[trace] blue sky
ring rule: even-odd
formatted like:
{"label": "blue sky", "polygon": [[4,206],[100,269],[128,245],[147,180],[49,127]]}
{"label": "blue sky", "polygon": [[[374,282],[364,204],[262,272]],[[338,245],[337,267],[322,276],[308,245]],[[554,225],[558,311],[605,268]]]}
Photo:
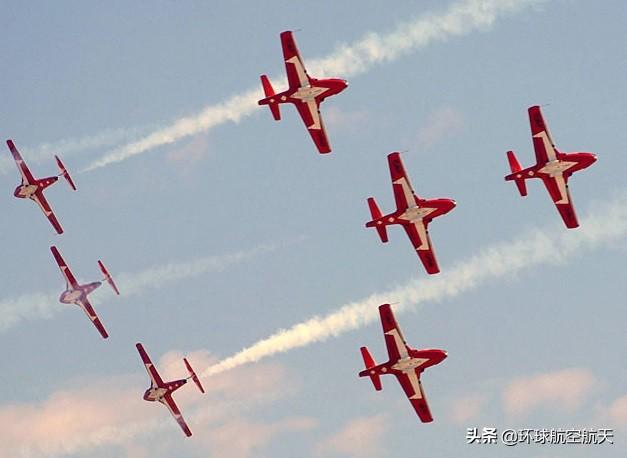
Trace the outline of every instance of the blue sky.
{"label": "blue sky", "polygon": [[[456,2],[338,2],[322,4],[276,1],[259,3],[157,2],[150,4],[59,2],[4,3],[1,138],[12,138],[37,177],[56,173],[52,153],[62,156],[79,189],[75,194],[61,181],[46,193],[66,233],[58,237],[36,207],[11,196],[19,178],[6,150],[0,165],[4,227],[0,255],[4,262],[0,330],[1,352],[0,440],[9,456],[143,457],[147,456],[320,457],[439,456],[610,457],[625,456],[627,425],[624,256],[627,251],[624,172],[627,168],[625,24],[627,13],[622,2],[476,0]],[[333,154],[319,156],[293,107],[284,107],[282,122],[234,97],[259,89],[258,75],[268,73],[279,90],[283,71],[279,32],[297,28],[296,39],[310,74],[340,67],[351,86],[322,106]],[[539,103],[561,151],[594,151],[599,161],[571,180],[571,190],[583,227],[567,232],[541,184],[531,183],[525,200],[502,177],[508,172],[505,151],[513,148],[524,166],[533,160],[526,108]],[[418,195],[455,198],[458,207],[430,226],[442,273],[428,280],[401,229],[391,227],[388,245],[362,226],[369,217],[365,199],[374,195],[384,212],[394,208],[385,155],[399,149]],[[259,361],[203,378],[208,395],[201,397],[190,384],[176,393],[194,436],[187,441],[165,409],[140,399],[149,382],[133,344],[141,340],[166,377],[182,377],[184,354],[200,372],[283,329],[335,313],[349,303],[360,322],[353,330],[345,321],[309,336],[287,334],[287,351],[279,353],[275,338],[264,354],[253,349],[243,355]],[[386,355],[375,305],[402,300],[397,317],[410,346],[446,349],[449,359],[424,373],[423,381],[435,422],[421,425],[394,379],[384,379],[381,393],[356,374],[363,368],[358,348],[366,344],[379,362]],[[614,446],[467,446],[466,427],[507,428],[616,428]],[[122,295],[116,298],[103,287],[92,297],[111,339],[101,340],[80,309],[56,302],[64,283],[47,247],[55,243],[80,281],[98,279],[97,259],[102,259],[118,281]],[[162,139],[181,118],[196,121],[175,130],[180,138],[173,142],[157,141],[135,156],[84,172],[98,161],[129,150],[145,138]],[[197,127],[203,110],[213,114],[226,102],[242,116],[236,123],[218,115],[210,128]],[[461,9],[496,13],[488,24],[462,13]],[[444,18],[460,18],[451,30],[434,27]],[[381,61],[363,56],[380,43]],[[348,49],[361,59],[359,68],[345,57]],[[420,33],[440,31],[418,43]]]}

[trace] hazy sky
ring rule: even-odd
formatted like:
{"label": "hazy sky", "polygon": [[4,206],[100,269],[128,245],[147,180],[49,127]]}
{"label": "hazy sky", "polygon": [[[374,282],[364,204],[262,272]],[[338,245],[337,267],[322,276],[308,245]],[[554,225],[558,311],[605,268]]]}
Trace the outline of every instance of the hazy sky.
{"label": "hazy sky", "polygon": [[[13,139],[36,177],[56,174],[53,153],[61,156],[77,184],[78,193],[59,181],[46,194],[66,232],[58,237],[36,206],[11,196],[20,179],[6,148],[0,158],[3,280],[0,301],[0,456],[143,457],[518,457],[623,457],[627,451],[627,370],[625,257],[627,253],[627,110],[627,11],[623,1],[511,0],[304,2],[260,2],[1,2],[3,20],[0,137]],[[541,182],[530,182],[526,199],[502,179],[508,172],[505,150],[514,149],[524,167],[534,160],[526,109],[539,103],[560,150],[596,152],[599,161],[569,181],[582,228],[566,231]],[[282,107],[283,121],[276,123],[267,109],[255,106],[260,73],[270,74],[277,91],[285,87],[279,33],[292,28],[310,75],[348,78],[349,89],[325,102],[322,109],[333,153],[319,156],[293,106]],[[429,226],[442,273],[429,279],[401,228],[389,228],[390,243],[384,245],[364,224],[369,218],[366,197],[375,196],[383,212],[395,207],[385,155],[400,150],[416,192],[425,198],[451,197],[458,207]],[[423,373],[423,383],[435,421],[422,425],[393,377],[384,377],[382,393],[356,374],[364,367],[358,349],[365,344],[379,363],[387,360],[376,305],[396,301],[397,318],[411,347],[447,349],[448,359]],[[467,445],[466,428],[615,428],[615,445]],[[149,381],[133,344],[142,341],[166,380],[185,376],[184,355],[203,376],[204,397],[188,384],[174,395],[194,435],[187,440],[164,407],[141,400]],[[80,281],[90,282],[101,276],[95,261],[103,259],[123,293],[117,298],[104,285],[91,298],[111,338],[103,341],[80,309],[57,302],[65,284],[48,248],[55,243]]]}

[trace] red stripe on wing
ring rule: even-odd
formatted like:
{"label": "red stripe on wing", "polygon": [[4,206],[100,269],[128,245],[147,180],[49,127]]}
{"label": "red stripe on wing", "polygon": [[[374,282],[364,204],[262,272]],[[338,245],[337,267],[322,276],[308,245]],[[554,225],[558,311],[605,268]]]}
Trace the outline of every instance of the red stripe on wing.
{"label": "red stripe on wing", "polygon": [[12,140],[7,140],[7,144],[10,150],[23,179],[23,184],[34,184],[36,180],[34,178],[19,152],[15,146]]}
{"label": "red stripe on wing", "polygon": [[418,392],[415,391],[411,383],[408,375],[404,373],[395,374],[400,384],[413,407],[422,422],[428,423],[433,421],[433,419],[424,393],[420,379],[420,375],[416,372],[416,376],[418,383]]}
{"label": "red stripe on wing", "polygon": [[141,343],[137,343],[136,346],[142,360],[150,378],[153,383],[153,386],[159,387],[163,387],[165,385],[159,374],[153,364],[143,346]]}
{"label": "red stripe on wing", "polygon": [[60,270],[66,281],[67,285],[75,289],[79,286],[76,280],[71,271],[62,257],[56,246],[51,246],[50,249]]}
{"label": "red stripe on wing", "polygon": [[41,190],[37,190],[33,196],[33,200],[37,203],[43,212],[58,234],[63,234],[63,229],[60,224],[55,215],[49,204],[45,198],[43,193]]}
{"label": "red stripe on wing", "polygon": [[164,402],[179,425],[187,437],[191,437],[192,433],[185,421],[178,407],[169,393],[164,394]]}
{"label": "red stripe on wing", "polygon": [[92,306],[86,298],[81,303],[83,309],[103,338],[108,338],[107,332],[102,324],[99,319],[95,311]]}
{"label": "red stripe on wing", "polygon": [[296,59],[306,76],[307,74],[295,41],[293,37],[293,33],[290,31],[283,31],[280,35],[286,70],[288,82],[291,89],[295,89],[301,86],[302,83],[297,70],[296,64],[292,63]]}

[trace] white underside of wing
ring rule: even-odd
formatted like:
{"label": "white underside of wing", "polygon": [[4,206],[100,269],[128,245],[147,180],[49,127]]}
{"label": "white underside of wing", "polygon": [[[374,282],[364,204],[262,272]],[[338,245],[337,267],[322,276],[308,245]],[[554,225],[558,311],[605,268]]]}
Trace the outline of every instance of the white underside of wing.
{"label": "white underside of wing", "polygon": [[427,233],[426,228],[422,220],[413,223],[420,237],[421,245],[415,249],[418,250],[423,251],[425,250],[429,250],[429,245]]}
{"label": "white underside of wing", "polygon": [[557,160],[555,149],[551,142],[549,137],[546,131],[543,131],[533,136],[536,138],[541,138],[543,142],[547,155],[549,162]]}
{"label": "white underside of wing", "polygon": [[398,330],[396,329],[392,329],[384,334],[393,336],[395,345],[398,353],[399,353],[401,359],[408,358],[408,353],[406,347],[402,339]]}
{"label": "white underside of wing", "polygon": [[296,71],[301,87],[308,85],[309,81],[307,77],[306,72],[298,56],[293,56],[293,57],[285,61],[295,66]]}
{"label": "white underside of wing", "polygon": [[414,369],[403,373],[408,377],[414,393],[413,395],[408,398],[410,399],[422,399],[422,391],[421,391],[417,375]]}
{"label": "white underside of wing", "polygon": [[415,200],[413,192],[409,183],[406,177],[401,177],[392,183],[401,185],[406,202],[409,208],[415,205]]}
{"label": "white underside of wing", "polygon": [[569,203],[569,201],[567,189],[565,181],[563,175],[559,175],[554,177],[560,192],[561,198],[559,201],[555,202],[557,204],[565,204]]}
{"label": "white underside of wing", "polygon": [[309,110],[313,120],[313,123],[310,125],[306,127],[309,129],[313,129],[320,130],[321,128],[321,122],[317,104],[316,104],[315,100],[312,100],[307,102],[307,106]]}

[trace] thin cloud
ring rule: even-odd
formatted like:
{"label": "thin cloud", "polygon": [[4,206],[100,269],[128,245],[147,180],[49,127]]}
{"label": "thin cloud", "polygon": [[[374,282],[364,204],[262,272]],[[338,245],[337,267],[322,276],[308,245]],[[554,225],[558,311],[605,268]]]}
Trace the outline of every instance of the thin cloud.
{"label": "thin cloud", "polygon": [[544,406],[548,406],[552,409],[557,409],[571,413],[577,410],[588,397],[598,382],[595,376],[588,369],[575,368],[524,377],[511,381],[505,388],[502,395],[505,412],[509,415],[518,417],[526,415],[538,408]]}
{"label": "thin cloud", "polygon": [[366,110],[358,110],[350,111],[342,109],[336,106],[330,106],[325,112],[325,124],[331,128],[346,131],[357,133],[363,132],[363,129],[367,127],[371,120],[370,116]]}
{"label": "thin cloud", "polygon": [[627,395],[625,395],[613,401],[607,409],[607,417],[612,423],[614,425],[627,428]]}
{"label": "thin cloud", "polygon": [[260,451],[270,443],[276,436],[287,433],[291,434],[308,432],[315,428],[319,422],[309,417],[290,417],[277,421],[268,421],[260,422],[238,417],[230,419],[219,427],[213,428],[199,441],[206,450],[210,452],[210,456],[236,458],[254,458],[259,456]]}
{"label": "thin cloud", "polygon": [[338,432],[326,438],[314,447],[314,456],[319,457],[335,456],[339,455],[351,458],[374,458],[386,456],[384,444],[384,434],[386,433],[389,420],[385,414],[381,414],[373,416],[362,417],[351,420]]}
{"label": "thin cloud", "polygon": [[459,132],[463,127],[465,122],[463,114],[457,109],[450,107],[443,107],[430,114],[425,124],[418,131],[417,139],[419,147],[424,148],[430,148],[442,140],[448,138],[453,134]]}
{"label": "thin cloud", "polygon": [[397,311],[415,310],[421,304],[452,298],[483,285],[488,281],[512,275],[538,265],[563,263],[577,254],[615,243],[627,236],[627,196],[623,196],[595,206],[593,211],[582,221],[582,227],[575,231],[557,230],[553,227],[535,230],[513,240],[489,246],[476,255],[459,263],[437,277],[418,281],[413,279],[404,285],[381,293],[376,293],[364,299],[346,304],[337,310],[322,317],[316,316],[286,329],[282,329],[212,366],[206,369],[203,374],[209,376],[277,354],[325,340],[365,326],[378,318],[377,305],[388,302],[398,302]]}
{"label": "thin cloud", "polygon": [[[4,456],[19,457],[44,457],[83,453],[109,447],[124,447],[130,450],[140,447],[152,456],[160,455],[160,449],[166,445],[169,437],[183,438],[178,426],[164,406],[143,401],[142,394],[149,381],[138,358],[137,374],[113,376],[92,380],[86,385],[83,378],[79,387],[76,383],[67,383],[66,388],[54,392],[45,400],[0,406],[0,442]],[[247,422],[246,416],[251,409],[262,407],[273,401],[295,395],[296,391],[292,385],[295,376],[287,374],[285,368],[276,364],[269,364],[246,369],[215,379],[215,383],[205,385],[206,395],[200,395],[192,384],[176,392],[176,400],[193,432],[196,446],[202,450],[211,438],[219,437],[238,418],[243,425]],[[315,426],[316,422],[300,417],[286,417],[265,429],[256,431],[256,437],[247,442],[252,446],[264,446],[277,434],[287,431],[304,430]],[[165,354],[157,364],[165,380],[179,377],[185,372],[180,353]],[[193,364],[209,364],[213,358],[204,350],[187,355]],[[213,449],[220,456],[229,456],[228,443],[216,443]],[[150,441],[141,440],[147,436],[153,436]],[[241,457],[249,456],[242,452]]]}
{"label": "thin cloud", "polygon": [[483,410],[488,400],[486,395],[478,393],[472,393],[453,399],[449,404],[447,416],[450,422],[456,425],[467,425],[470,421],[475,420],[480,417]]}
{"label": "thin cloud", "polygon": [[[311,73],[321,77],[330,76],[351,77],[365,72],[378,65],[394,61],[414,51],[448,39],[465,35],[477,30],[485,30],[492,26],[498,18],[519,13],[548,0],[465,0],[453,4],[441,13],[425,13],[412,21],[401,24],[394,30],[387,34],[369,33],[356,42],[341,46],[327,57],[308,61],[307,65]],[[198,114],[178,119],[168,126],[153,132],[138,140],[119,147],[87,166],[83,171],[89,171],[128,159],[157,147],[170,144],[182,139],[211,129],[226,122],[238,122],[259,110],[256,101],[263,97],[261,87],[257,86],[216,105],[208,106]]]}

